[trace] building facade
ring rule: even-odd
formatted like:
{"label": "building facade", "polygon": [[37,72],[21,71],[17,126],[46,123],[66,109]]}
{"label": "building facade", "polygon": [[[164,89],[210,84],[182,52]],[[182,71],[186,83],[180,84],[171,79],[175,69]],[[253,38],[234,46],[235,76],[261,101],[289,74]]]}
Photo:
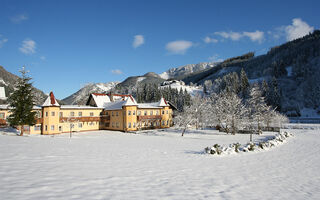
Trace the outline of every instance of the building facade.
{"label": "building facade", "polygon": [[[163,97],[159,102],[151,103],[138,104],[131,95],[107,94],[101,94],[95,93],[90,95],[86,105],[81,106],[77,105],[59,105],[52,92],[41,107],[36,106],[32,109],[37,113],[36,124],[33,126],[25,126],[25,132],[32,134],[57,134],[61,133],[100,130],[134,131],[144,129],[167,128],[172,126],[172,110]],[[0,126],[6,126],[6,119],[10,114],[10,107],[7,105],[0,105]]]}

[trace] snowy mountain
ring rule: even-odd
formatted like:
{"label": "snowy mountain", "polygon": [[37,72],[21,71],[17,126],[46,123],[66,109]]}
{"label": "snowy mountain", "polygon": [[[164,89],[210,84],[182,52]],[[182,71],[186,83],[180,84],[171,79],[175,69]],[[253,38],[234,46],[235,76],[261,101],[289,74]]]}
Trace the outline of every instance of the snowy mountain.
{"label": "snowy mountain", "polygon": [[73,94],[67,97],[62,100],[64,104],[75,105],[84,105],[86,102],[88,98],[91,93],[106,93],[108,92],[116,86],[120,82],[110,82],[106,83],[95,83],[97,84],[91,83],[86,85],[80,89],[80,90]]}
{"label": "snowy mountain", "polygon": [[147,84],[159,84],[166,80],[162,78],[157,74],[153,72],[149,72],[141,76],[133,76],[129,77],[122,82],[117,86],[118,88],[127,89],[135,89],[140,83],[140,85]]}
{"label": "snowy mountain", "polygon": [[164,79],[175,79],[179,77],[188,75],[192,73],[201,71],[206,69],[211,68],[217,65],[219,63],[215,62],[205,62],[201,63],[195,64],[190,64],[182,66],[175,68],[171,68],[165,72],[162,73],[158,75]]}
{"label": "snowy mountain", "polygon": [[193,86],[187,85],[182,81],[177,80],[174,80],[170,81],[164,81],[160,86],[160,88],[163,88],[170,87],[174,89],[178,89],[179,92],[182,89],[184,91],[186,90],[191,96],[195,96],[199,94],[200,96],[203,92],[203,87],[201,86]]}
{"label": "snowy mountain", "polygon": [[[6,97],[9,97],[11,92],[13,92],[15,83],[16,83],[19,78],[18,76],[6,71],[4,67],[0,66],[0,87],[4,87]],[[47,95],[45,94],[40,90],[36,88],[34,88],[34,94],[35,98],[34,100],[37,105],[41,105],[44,102],[47,97]],[[5,100],[0,100],[0,104],[8,103]]]}

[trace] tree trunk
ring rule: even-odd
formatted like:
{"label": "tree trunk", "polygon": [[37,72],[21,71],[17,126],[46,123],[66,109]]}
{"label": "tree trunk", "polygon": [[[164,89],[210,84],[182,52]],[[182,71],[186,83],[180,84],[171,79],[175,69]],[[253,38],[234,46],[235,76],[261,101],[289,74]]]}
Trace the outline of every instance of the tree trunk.
{"label": "tree trunk", "polygon": [[234,119],[234,115],[232,118],[232,134],[235,135],[235,130]]}
{"label": "tree trunk", "polygon": [[182,132],[182,135],[180,136],[184,136],[185,130],[186,132],[187,127],[185,127]]}
{"label": "tree trunk", "polygon": [[20,127],[21,131],[20,132],[20,136],[23,136],[24,132],[24,125],[21,125]]}

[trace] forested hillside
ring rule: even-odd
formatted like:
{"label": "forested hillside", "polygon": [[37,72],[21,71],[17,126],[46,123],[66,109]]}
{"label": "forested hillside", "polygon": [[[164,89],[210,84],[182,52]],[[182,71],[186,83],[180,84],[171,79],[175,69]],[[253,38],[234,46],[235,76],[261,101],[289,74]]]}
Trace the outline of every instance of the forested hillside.
{"label": "forested hillside", "polygon": [[212,68],[180,78],[188,84],[192,83],[213,85],[216,89],[223,79],[233,81],[237,84],[237,78],[225,77],[225,75],[232,76],[236,74],[231,75],[232,71],[239,75],[241,69],[243,68],[247,75],[250,83],[255,82],[261,83],[265,80],[268,87],[274,89],[276,86],[276,92],[278,96],[277,109],[284,113],[295,115],[300,115],[303,108],[309,108],[319,110],[320,102],[320,82],[318,78],[320,74],[320,31],[317,30],[310,34],[282,45],[271,48],[267,54],[255,57],[253,53],[249,53],[245,55],[229,59]]}

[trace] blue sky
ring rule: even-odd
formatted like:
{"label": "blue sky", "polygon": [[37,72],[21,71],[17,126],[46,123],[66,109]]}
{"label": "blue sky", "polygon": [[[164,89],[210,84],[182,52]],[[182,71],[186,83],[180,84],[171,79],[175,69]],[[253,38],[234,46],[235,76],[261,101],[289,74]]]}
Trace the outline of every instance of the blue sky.
{"label": "blue sky", "polygon": [[72,0],[63,1],[31,0],[26,1],[0,0],[0,65],[14,74],[18,74],[18,69],[25,65],[33,78],[34,86],[48,93],[52,90],[59,99],[67,97],[87,83],[98,82],[121,81],[130,76],[141,75],[151,71],[160,73],[172,67],[202,62],[217,61],[249,52],[254,50],[258,54],[266,53],[270,47],[277,45],[304,35],[309,32],[320,28],[320,22],[319,1],[219,1],[200,0],[142,1],[136,0],[100,1],[94,0],[90,1]]}

